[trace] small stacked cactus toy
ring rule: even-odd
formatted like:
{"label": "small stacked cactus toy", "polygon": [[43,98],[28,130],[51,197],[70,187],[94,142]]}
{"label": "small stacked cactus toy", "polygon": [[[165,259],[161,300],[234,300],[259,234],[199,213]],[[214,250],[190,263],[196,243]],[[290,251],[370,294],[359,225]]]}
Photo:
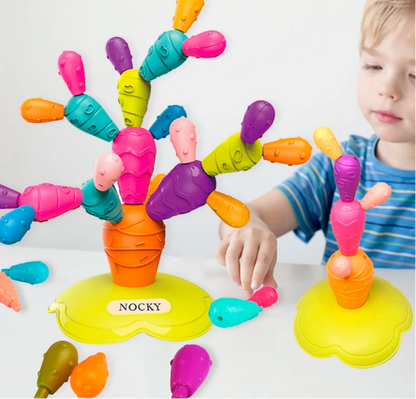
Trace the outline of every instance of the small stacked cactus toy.
{"label": "small stacked cactus toy", "polygon": [[327,278],[314,285],[302,296],[297,305],[297,312],[294,322],[294,333],[299,346],[308,354],[318,358],[326,358],[334,356],[347,365],[358,368],[368,368],[378,366],[391,358],[399,348],[401,343],[402,333],[411,329],[413,322],[413,310],[406,296],[396,287],[387,281],[374,275],[374,266],[369,256],[359,247],[365,224],[366,211],[388,200],[392,191],[387,184],[380,182],[374,185],[359,201],[355,198],[361,175],[361,163],[354,155],[343,155],[339,144],[335,136],[329,128],[322,127],[315,130],[313,137],[315,144],[334,162],[333,167],[335,183],[339,191],[340,199],[333,204],[330,214],[330,219],[339,249],[327,261],[326,270]]}
{"label": "small stacked cactus toy", "polygon": [[313,138],[317,146],[330,158],[335,161],[334,170],[335,181],[339,191],[341,199],[334,203],[331,211],[330,218],[335,236],[340,250],[333,254],[327,263],[328,282],[333,290],[339,305],[348,309],[355,309],[361,307],[365,303],[372,284],[374,267],[371,260],[359,246],[365,223],[365,211],[387,201],[391,194],[391,188],[385,183],[377,183],[363,198],[360,202],[354,199],[361,175],[361,168],[359,160],[351,155],[342,155],[340,147],[332,131],[324,126],[315,130]]}

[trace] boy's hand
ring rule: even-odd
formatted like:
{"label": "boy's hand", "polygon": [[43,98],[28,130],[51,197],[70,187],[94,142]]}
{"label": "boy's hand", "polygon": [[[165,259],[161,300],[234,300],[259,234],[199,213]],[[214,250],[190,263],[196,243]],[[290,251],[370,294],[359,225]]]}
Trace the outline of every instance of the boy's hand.
{"label": "boy's hand", "polygon": [[277,259],[277,243],[276,236],[266,227],[248,227],[237,230],[222,240],[215,250],[215,256],[219,263],[227,267],[228,273],[233,281],[242,286],[245,296],[250,297],[253,293],[253,289],[256,289],[263,284],[277,288],[277,284],[273,276],[274,269]]}

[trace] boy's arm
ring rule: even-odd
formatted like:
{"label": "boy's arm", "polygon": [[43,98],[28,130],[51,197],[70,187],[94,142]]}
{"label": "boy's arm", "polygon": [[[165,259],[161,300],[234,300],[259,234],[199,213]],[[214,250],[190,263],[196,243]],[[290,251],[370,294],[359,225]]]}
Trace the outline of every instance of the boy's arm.
{"label": "boy's arm", "polygon": [[[242,228],[252,228],[252,227],[268,229],[274,234],[276,238],[281,236],[298,227],[298,223],[294,212],[289,202],[283,193],[278,189],[272,189],[272,190],[260,197],[248,203],[247,206],[250,211],[250,222]],[[219,228],[220,240],[228,236],[234,232],[241,229],[236,229],[222,222],[221,221]]]}

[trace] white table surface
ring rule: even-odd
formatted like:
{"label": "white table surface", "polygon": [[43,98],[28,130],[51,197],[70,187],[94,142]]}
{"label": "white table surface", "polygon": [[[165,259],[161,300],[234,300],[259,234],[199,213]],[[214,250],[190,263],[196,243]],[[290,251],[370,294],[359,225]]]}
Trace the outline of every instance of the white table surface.
{"label": "white table surface", "polygon": [[[190,342],[206,347],[214,363],[207,379],[194,396],[200,397],[415,397],[415,328],[403,334],[401,347],[394,357],[380,366],[369,369],[356,369],[345,365],[336,358],[318,359],[307,355],[296,343],[293,332],[296,304],[303,294],[313,285],[326,277],[324,266],[279,264],[275,271],[279,284],[279,300],[277,304],[261,313],[256,319],[230,329],[212,328],[207,334]],[[62,333],[56,321],[56,314],[47,314],[47,308],[62,291],[82,279],[109,271],[105,253],[1,246],[0,251],[0,269],[22,262],[36,260],[44,261],[50,269],[50,277],[46,282],[35,286],[14,282],[24,309],[19,314],[0,304],[0,397],[32,397],[36,391],[37,373],[42,362],[42,354],[57,340],[69,340],[77,347],[80,361],[100,351],[106,353],[110,374],[106,386],[100,397],[170,397],[170,360],[185,343],[158,340],[144,334],[140,334],[125,342],[109,345],[88,345],[71,340]],[[241,288],[229,280],[224,268],[213,259],[193,258],[176,258],[164,255],[158,270],[185,278],[201,286],[214,298],[231,297],[243,298]],[[390,281],[406,295],[414,310],[415,296],[415,271],[375,269],[375,274]],[[53,397],[76,397],[67,382]]]}

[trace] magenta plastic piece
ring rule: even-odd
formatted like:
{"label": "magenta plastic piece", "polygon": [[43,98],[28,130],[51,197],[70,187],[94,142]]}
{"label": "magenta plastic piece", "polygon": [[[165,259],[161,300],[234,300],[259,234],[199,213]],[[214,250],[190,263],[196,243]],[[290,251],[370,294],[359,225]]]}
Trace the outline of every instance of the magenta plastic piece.
{"label": "magenta plastic piece", "polygon": [[331,210],[330,218],[334,234],[336,238],[341,253],[346,256],[351,256],[355,255],[358,249],[362,235],[364,231],[365,219],[365,212],[357,200],[346,202],[339,199],[333,206]]}
{"label": "magenta plastic piece", "polygon": [[133,69],[132,56],[127,42],[123,38],[119,37],[113,37],[107,41],[105,50],[106,50],[107,57],[114,66],[116,71],[121,75],[125,71],[129,69]]}
{"label": "magenta plastic piece", "polygon": [[276,303],[278,299],[278,295],[276,290],[272,287],[268,286],[263,286],[263,287],[255,292],[248,300],[254,302],[258,305],[264,308],[270,307],[271,306],[275,303]]}
{"label": "magenta plastic piece", "polygon": [[183,53],[187,56],[191,56],[197,58],[214,58],[220,55],[224,52],[226,45],[226,39],[220,32],[211,30],[209,31],[203,32],[190,38],[186,40],[182,43],[182,49]]}
{"label": "magenta plastic piece", "polygon": [[81,189],[44,183],[39,185],[27,187],[19,198],[19,206],[30,205],[35,211],[35,221],[42,222],[49,220],[81,206],[82,202],[82,193]]}
{"label": "magenta plastic piece", "polygon": [[339,191],[340,195],[342,201],[348,202],[353,201],[357,190],[360,179],[361,173],[361,166],[359,160],[355,156],[349,155],[343,155],[335,162],[334,169],[334,173],[335,181]]}
{"label": "magenta plastic piece", "polygon": [[172,398],[189,398],[197,391],[206,378],[212,365],[212,362],[208,353],[203,347],[196,345],[185,345],[178,351],[170,363],[171,365],[171,379],[170,384],[171,386]]}
{"label": "magenta plastic piece", "polygon": [[74,97],[84,93],[86,89],[85,74],[84,67],[81,56],[77,53],[73,51],[65,51],[58,57],[58,65],[59,73],[62,77],[68,88]]}
{"label": "magenta plastic piece", "polygon": [[190,163],[176,165],[163,179],[146,204],[147,211],[150,217],[157,221],[163,220],[181,214],[187,213],[205,204],[208,197],[216,187],[216,182],[215,178],[206,174],[203,169],[201,161],[197,160]]}
{"label": "magenta plastic piece", "polygon": [[18,204],[20,193],[3,185],[0,184],[0,209],[11,209],[16,208],[19,206]]}
{"label": "magenta plastic piece", "polygon": [[244,116],[243,120],[241,124],[242,126],[240,135],[242,140],[246,143],[251,144],[263,136],[263,135],[270,127],[273,123],[275,118],[275,111],[272,105],[266,101],[260,100],[252,103],[247,109]]}
{"label": "magenta plastic piece", "polygon": [[127,127],[120,131],[113,143],[112,150],[121,158],[124,168],[118,181],[121,196],[125,204],[140,204],[144,203],[147,195],[150,181],[154,168],[156,153],[155,141],[151,133],[146,129],[139,127]]}

